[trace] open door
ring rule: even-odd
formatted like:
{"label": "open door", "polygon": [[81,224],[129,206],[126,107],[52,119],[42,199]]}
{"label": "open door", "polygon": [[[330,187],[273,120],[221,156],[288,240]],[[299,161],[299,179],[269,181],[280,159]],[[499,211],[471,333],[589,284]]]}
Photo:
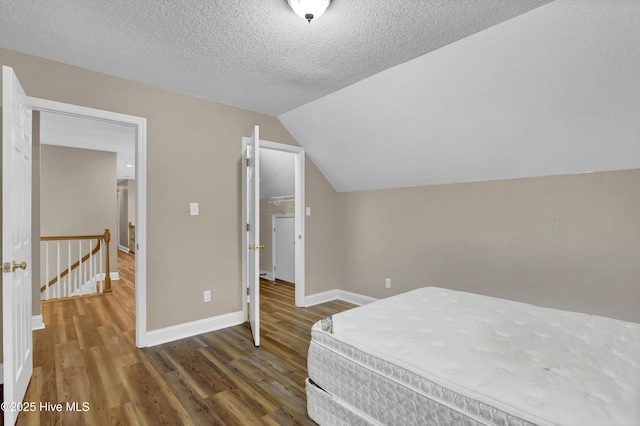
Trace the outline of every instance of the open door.
{"label": "open door", "polygon": [[256,348],[260,345],[260,288],[259,261],[260,249],[265,247],[259,243],[259,200],[260,195],[259,182],[259,127],[255,126],[254,131],[243,152],[243,194],[242,198],[243,202],[243,272],[244,277],[243,286],[247,286],[249,291],[249,320]]}
{"label": "open door", "polygon": [[10,403],[7,410],[3,404],[4,425],[14,425],[19,412],[16,405],[22,402],[33,371],[32,356],[32,332],[31,327],[32,305],[31,222],[32,112],[27,97],[11,67],[3,66],[2,151],[2,247],[3,277],[2,281],[3,301],[3,332],[4,402]]}

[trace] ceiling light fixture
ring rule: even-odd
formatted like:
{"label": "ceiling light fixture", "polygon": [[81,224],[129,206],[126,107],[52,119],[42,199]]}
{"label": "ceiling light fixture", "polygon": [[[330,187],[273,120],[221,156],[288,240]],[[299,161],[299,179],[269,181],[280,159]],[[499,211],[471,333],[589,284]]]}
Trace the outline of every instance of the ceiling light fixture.
{"label": "ceiling light fixture", "polygon": [[296,14],[304,18],[310,23],[312,19],[316,18],[322,15],[330,4],[330,0],[287,0],[290,6]]}

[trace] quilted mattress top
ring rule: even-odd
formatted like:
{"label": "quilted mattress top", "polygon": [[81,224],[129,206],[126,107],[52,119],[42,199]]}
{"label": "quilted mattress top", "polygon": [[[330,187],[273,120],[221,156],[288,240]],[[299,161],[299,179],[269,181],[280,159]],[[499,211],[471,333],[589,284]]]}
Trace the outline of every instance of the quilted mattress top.
{"label": "quilted mattress top", "polygon": [[333,332],[335,338],[422,376],[450,389],[540,425],[640,425],[640,324],[577,313],[539,307],[517,302],[439,288],[428,287],[388,298],[333,316]]}

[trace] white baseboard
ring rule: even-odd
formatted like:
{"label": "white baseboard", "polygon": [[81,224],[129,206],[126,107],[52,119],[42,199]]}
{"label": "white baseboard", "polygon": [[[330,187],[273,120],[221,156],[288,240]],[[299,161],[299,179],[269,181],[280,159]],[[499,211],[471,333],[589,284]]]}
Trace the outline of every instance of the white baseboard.
{"label": "white baseboard", "polygon": [[118,245],[118,249],[126,253],[129,253],[129,248],[121,245]]}
{"label": "white baseboard", "polygon": [[246,321],[246,314],[240,311],[229,313],[218,316],[177,325],[147,332],[145,341],[147,346],[149,347],[213,331],[245,323]]}
{"label": "white baseboard", "polygon": [[338,295],[338,299],[341,300],[358,305],[365,305],[372,302],[379,300],[372,297],[351,292],[343,290],[338,290],[339,294]]}
{"label": "white baseboard", "polygon": [[[110,272],[110,277],[112,281],[114,280],[118,280],[120,279],[119,272],[115,271],[117,272]],[[105,273],[98,273],[100,274],[96,274],[96,279],[100,280],[104,280],[105,278]]]}
{"label": "white baseboard", "polygon": [[274,281],[275,279],[273,272],[266,271],[264,270],[260,270],[260,277],[269,280]]}
{"label": "white baseboard", "polygon": [[44,329],[45,328],[45,324],[44,324],[42,315],[36,315],[32,316],[32,332],[33,330],[37,330]]}
{"label": "white baseboard", "polygon": [[307,296],[305,296],[304,301],[304,306],[308,307],[324,303],[338,299],[338,289],[333,289],[335,290],[331,290]]}
{"label": "white baseboard", "polygon": [[341,300],[358,305],[362,305],[370,303],[379,299],[343,290],[335,289],[304,297],[304,306],[308,307],[335,300]]}

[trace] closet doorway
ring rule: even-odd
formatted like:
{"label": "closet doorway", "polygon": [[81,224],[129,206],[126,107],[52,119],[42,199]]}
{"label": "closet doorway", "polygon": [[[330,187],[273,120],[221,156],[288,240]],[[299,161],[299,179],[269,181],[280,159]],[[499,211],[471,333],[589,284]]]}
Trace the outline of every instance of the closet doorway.
{"label": "closet doorway", "polygon": [[271,281],[282,281],[286,284],[294,285],[296,281],[295,270],[295,246],[296,242],[295,221],[297,200],[296,195],[296,154],[278,149],[274,149],[277,144],[264,146],[265,141],[261,141],[260,154],[260,241],[264,246],[260,259],[260,276]]}
{"label": "closet doorway", "polygon": [[[252,157],[251,163],[247,162],[247,170],[254,169],[259,164],[258,195],[255,207],[249,201],[249,182],[247,173],[243,173],[243,221],[242,239],[243,249],[243,282],[242,295],[243,305],[246,309],[248,299],[247,292],[253,279],[250,269],[250,250],[249,245],[257,242],[262,246],[258,258],[258,271],[261,277],[274,280],[272,264],[273,260],[272,247],[272,213],[283,213],[279,210],[268,212],[268,204],[278,207],[283,206],[283,202],[293,201],[291,205],[294,220],[295,258],[294,262],[295,288],[295,306],[305,307],[305,162],[305,152],[303,148],[296,146],[267,141],[259,140],[259,155],[255,157],[248,152],[253,143],[252,138],[242,137],[242,151],[247,158]],[[293,163],[293,194],[291,188],[279,194],[263,191],[263,187],[275,177],[280,176],[283,169],[279,167],[271,167],[263,160],[271,154],[279,155],[284,153]],[[251,212],[254,208],[254,219],[260,223],[259,227],[249,228]],[[259,228],[259,235],[250,235],[255,229]],[[259,130],[257,125],[254,134]]]}

